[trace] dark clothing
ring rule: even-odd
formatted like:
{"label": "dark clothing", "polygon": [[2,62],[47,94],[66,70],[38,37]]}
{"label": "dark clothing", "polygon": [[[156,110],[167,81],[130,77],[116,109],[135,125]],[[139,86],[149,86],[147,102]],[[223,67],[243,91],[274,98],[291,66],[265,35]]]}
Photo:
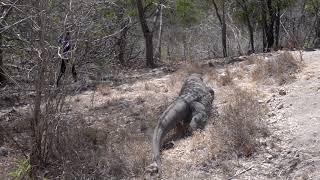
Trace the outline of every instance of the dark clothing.
{"label": "dark clothing", "polygon": [[[58,39],[59,44],[62,44],[63,52],[63,58],[61,60],[60,70],[56,83],[57,86],[59,86],[59,82],[64,73],[65,73],[66,69],[66,62],[64,58],[66,58],[67,53],[71,50],[70,38],[70,34],[68,31],[65,36],[61,35]],[[72,64],[72,75],[75,82],[77,81],[77,75],[75,67],[75,64]]]}

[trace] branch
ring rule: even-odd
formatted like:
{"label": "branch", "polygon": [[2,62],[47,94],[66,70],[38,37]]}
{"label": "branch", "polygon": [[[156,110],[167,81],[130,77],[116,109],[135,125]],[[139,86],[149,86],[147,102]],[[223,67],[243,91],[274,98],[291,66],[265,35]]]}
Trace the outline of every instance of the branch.
{"label": "branch", "polygon": [[128,17],[129,21],[129,23],[118,31],[117,31],[110,35],[108,35],[102,38],[94,40],[94,42],[100,41],[106,39],[110,38],[120,33],[126,29],[131,25],[132,21],[130,17]]}
{"label": "branch", "polygon": [[218,10],[218,7],[215,1],[216,0],[212,0],[212,2],[214,6],[216,13],[217,16],[222,27],[222,19],[220,14]]}
{"label": "branch", "polygon": [[248,171],[252,169],[253,167],[253,165],[248,168],[238,173],[237,173],[234,175],[228,178],[228,180],[230,180]]}
{"label": "branch", "polygon": [[8,10],[1,16],[0,20],[0,24],[2,24],[2,23],[8,16],[12,9],[19,0],[17,0],[12,4],[11,4]]}
{"label": "branch", "polygon": [[16,22],[11,25],[3,27],[0,32],[0,34],[1,34],[12,27],[27,20],[31,18],[35,17],[37,16],[30,16],[28,17],[27,17]]}

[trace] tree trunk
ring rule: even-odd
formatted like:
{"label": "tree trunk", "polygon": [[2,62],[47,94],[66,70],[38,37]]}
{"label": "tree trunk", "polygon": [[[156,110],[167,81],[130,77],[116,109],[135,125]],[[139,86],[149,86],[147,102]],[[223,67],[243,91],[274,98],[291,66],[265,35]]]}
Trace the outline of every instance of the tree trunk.
{"label": "tree trunk", "polygon": [[146,66],[152,68],[156,67],[155,66],[153,54],[153,33],[148,26],[144,11],[145,11],[141,0],[136,0],[137,7],[139,16],[139,19],[144,36],[145,40],[146,56]]}
{"label": "tree trunk", "polygon": [[146,66],[152,68],[156,67],[155,66],[153,52],[153,33],[151,32],[147,33],[146,33],[144,37],[145,37],[146,54]]}
{"label": "tree trunk", "polygon": [[212,0],[212,2],[214,6],[214,8],[216,12],[216,16],[217,16],[220,23],[221,29],[222,29],[221,31],[222,35],[221,33],[222,43],[223,53],[223,57],[227,57],[227,44],[226,40],[227,40],[226,28],[225,11],[225,2],[222,3],[222,18],[221,15],[219,12],[218,7],[215,1],[216,0]]}
{"label": "tree trunk", "polygon": [[244,0],[241,1],[237,0],[238,5],[241,7],[245,14],[245,18],[247,22],[246,25],[247,23],[249,33],[250,43],[250,48],[251,48],[250,52],[253,53],[255,52],[254,41],[254,32],[252,24],[250,18],[249,14],[251,13],[249,12],[247,4],[248,2]]}
{"label": "tree trunk", "polygon": [[319,48],[320,46],[320,19],[317,15],[316,17],[316,21],[315,32],[315,39],[313,45],[314,43],[314,48]]}
{"label": "tree trunk", "polygon": [[254,53],[255,52],[254,41],[254,32],[252,24],[250,20],[249,13],[248,9],[247,8],[246,4],[243,5],[246,16],[246,18],[249,34],[250,39],[251,53]]}
{"label": "tree trunk", "polygon": [[275,24],[275,47],[277,51],[279,48],[280,32],[280,8],[278,4],[276,17]]}
{"label": "tree trunk", "polygon": [[188,57],[187,59],[187,51],[188,47],[186,34],[188,33],[184,31],[183,34],[183,55],[184,59],[182,60],[187,61]]}
{"label": "tree trunk", "polygon": [[274,27],[275,17],[276,17],[274,13],[274,10],[272,6],[272,0],[267,0],[267,4],[269,16],[270,21],[268,22],[267,23],[266,31],[267,45],[267,49],[268,53],[273,47],[274,43]]}
{"label": "tree trunk", "polygon": [[5,83],[6,79],[4,71],[3,56],[3,48],[2,50],[3,46],[3,40],[1,32],[0,35],[0,85]]}
{"label": "tree trunk", "polygon": [[[44,127],[40,124],[43,124],[44,119],[41,115],[42,113],[41,108],[43,89],[44,89],[45,75],[47,63],[46,60],[47,60],[45,42],[45,13],[39,13],[38,22],[40,29],[38,32],[38,45],[41,50],[41,53],[38,58],[37,74],[35,82],[35,87],[36,93],[34,103],[33,117],[30,122],[31,130],[31,138],[32,146],[30,156],[30,161],[31,169],[29,175],[31,179],[39,179],[41,173],[41,169],[45,166],[45,159],[43,149],[43,142],[42,142],[44,134]],[[39,10],[46,10],[46,2],[42,0],[38,2],[37,6],[38,6]]]}
{"label": "tree trunk", "polygon": [[228,56],[227,51],[227,36],[226,25],[225,10],[225,6],[223,2],[222,13],[222,38],[223,52],[223,56],[226,57]]}
{"label": "tree trunk", "polygon": [[[262,35],[263,41],[263,52],[266,52],[267,48],[266,32],[267,28],[267,17],[266,19],[267,14],[265,9],[263,8],[262,9],[262,29],[263,37]],[[261,2],[261,7],[263,7],[265,6],[264,2],[262,0]]]}
{"label": "tree trunk", "polygon": [[118,40],[118,44],[117,42],[118,48],[118,58],[121,65],[125,65],[126,63],[126,51],[127,39],[126,41],[127,36],[128,28],[124,28],[121,32],[120,34],[120,38]]}
{"label": "tree trunk", "polygon": [[253,28],[251,24],[250,20],[248,20],[248,27],[250,39],[251,53],[254,53],[255,52],[254,41],[254,35]]}
{"label": "tree trunk", "polygon": [[162,23],[163,25],[162,18],[163,10],[163,6],[164,5],[160,4],[160,14],[159,27],[158,42],[158,46],[157,44],[158,50],[158,57],[160,62],[161,60],[161,53],[162,49],[161,51],[162,36]]}

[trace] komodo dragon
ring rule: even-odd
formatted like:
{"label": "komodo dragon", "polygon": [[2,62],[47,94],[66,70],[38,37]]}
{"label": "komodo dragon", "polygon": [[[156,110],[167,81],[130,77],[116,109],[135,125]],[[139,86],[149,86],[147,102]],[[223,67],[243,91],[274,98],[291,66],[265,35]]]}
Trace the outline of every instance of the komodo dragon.
{"label": "komodo dragon", "polygon": [[154,131],[152,146],[153,154],[153,162],[149,167],[148,165],[147,171],[151,173],[158,173],[161,165],[160,154],[161,141],[169,131],[179,126],[185,129],[189,128],[192,132],[198,128],[203,128],[210,114],[212,103],[214,96],[214,91],[209,87],[205,85],[200,75],[198,74],[191,74],[186,80],[179,94],[179,96],[162,114]]}

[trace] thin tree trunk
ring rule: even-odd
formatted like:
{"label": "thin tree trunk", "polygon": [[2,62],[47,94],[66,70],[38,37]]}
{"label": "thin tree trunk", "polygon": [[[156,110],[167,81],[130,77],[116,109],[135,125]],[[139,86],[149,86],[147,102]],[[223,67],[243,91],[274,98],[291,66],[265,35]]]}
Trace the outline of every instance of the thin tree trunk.
{"label": "thin tree trunk", "polygon": [[256,52],[255,51],[254,42],[254,32],[252,24],[250,18],[248,9],[246,4],[244,4],[243,7],[246,15],[246,19],[249,33],[250,40],[251,52],[252,53]]}
{"label": "thin tree trunk", "polygon": [[262,14],[262,29],[263,37],[262,35],[263,41],[263,52],[266,52],[267,50],[267,40],[266,36],[267,37],[266,33],[267,29],[267,13],[265,9],[262,7],[265,7],[264,1],[262,0],[261,0]]}
{"label": "thin tree trunk", "polygon": [[3,46],[3,38],[1,32],[0,34],[0,84],[4,84],[6,80],[6,77],[4,71],[3,56],[3,48],[2,50]]}
{"label": "thin tree trunk", "polygon": [[226,57],[228,56],[227,51],[227,36],[226,25],[225,10],[225,5],[223,2],[222,13],[222,18],[223,16],[222,21],[222,38],[223,52],[223,56]]}
{"label": "thin tree trunk", "polygon": [[145,15],[144,10],[145,10],[144,8],[141,0],[136,0],[137,7],[139,16],[139,19],[144,36],[145,40],[146,56],[146,66],[152,68],[156,67],[155,66],[153,52],[153,33],[148,26]]}
{"label": "thin tree trunk", "polygon": [[274,27],[275,17],[276,17],[274,13],[274,11],[272,5],[272,0],[267,0],[267,5],[269,14],[269,18],[270,20],[267,24],[266,34],[267,38],[267,49],[268,53],[273,47],[274,43]]}
{"label": "thin tree trunk", "polygon": [[249,17],[247,17],[248,28],[249,32],[250,39],[251,53],[254,53],[255,52],[254,39],[254,35],[253,28],[250,21]]}
{"label": "thin tree trunk", "polygon": [[221,31],[222,35],[221,33],[222,43],[223,53],[223,57],[227,57],[227,44],[226,39],[227,41],[226,29],[225,12],[225,4],[223,1],[222,10],[222,18],[221,15],[218,10],[218,7],[215,1],[216,0],[212,0],[212,2],[214,6],[216,13],[217,16],[220,23],[221,28],[223,29]]}
{"label": "thin tree trunk", "polygon": [[[40,28],[38,32],[39,42],[39,47],[41,48],[42,52],[39,57],[38,61],[38,65],[37,78],[35,82],[36,95],[34,105],[33,118],[30,123],[31,127],[31,134],[32,146],[30,156],[30,161],[31,169],[29,175],[31,179],[39,179],[40,175],[40,171],[44,164],[44,158],[42,155],[43,151],[42,146],[43,128],[41,126],[41,122],[43,119],[41,116],[42,113],[41,110],[43,87],[46,69],[45,44],[45,17],[45,13],[40,13],[38,21]],[[45,9],[45,1],[42,0],[38,2],[39,11]]]}
{"label": "thin tree trunk", "polygon": [[315,31],[315,35],[314,46],[315,48],[319,48],[320,46],[320,17],[316,16],[316,20]]}
{"label": "thin tree trunk", "polygon": [[248,11],[247,1],[245,0],[236,0],[239,6],[241,7],[245,14],[245,17],[246,23],[248,27],[250,42],[250,48],[251,48],[250,52],[253,53],[255,52],[254,43],[254,32],[252,24],[250,18],[249,13],[250,15],[249,9]]}
{"label": "thin tree trunk", "polygon": [[187,61],[187,43],[186,36],[186,32],[182,32],[184,33],[183,36],[183,53],[184,61]]}
{"label": "thin tree trunk", "polygon": [[125,65],[126,63],[126,48],[127,42],[126,40],[127,36],[128,28],[126,28],[122,30],[120,34],[120,37],[118,41],[118,58],[121,65]]}
{"label": "thin tree trunk", "polygon": [[157,44],[158,50],[158,56],[160,62],[161,60],[161,49],[162,33],[162,23],[164,22],[162,22],[163,6],[164,5],[160,4],[160,14],[159,27],[158,42],[158,46]]}
{"label": "thin tree trunk", "polygon": [[275,22],[276,20],[275,25],[275,48],[278,49],[279,49],[279,45],[280,33],[280,8],[278,4],[277,11],[276,19]]}
{"label": "thin tree trunk", "polygon": [[155,66],[153,52],[153,33],[151,32],[149,32],[145,34],[145,38],[146,54],[146,66],[152,68],[156,67]]}

